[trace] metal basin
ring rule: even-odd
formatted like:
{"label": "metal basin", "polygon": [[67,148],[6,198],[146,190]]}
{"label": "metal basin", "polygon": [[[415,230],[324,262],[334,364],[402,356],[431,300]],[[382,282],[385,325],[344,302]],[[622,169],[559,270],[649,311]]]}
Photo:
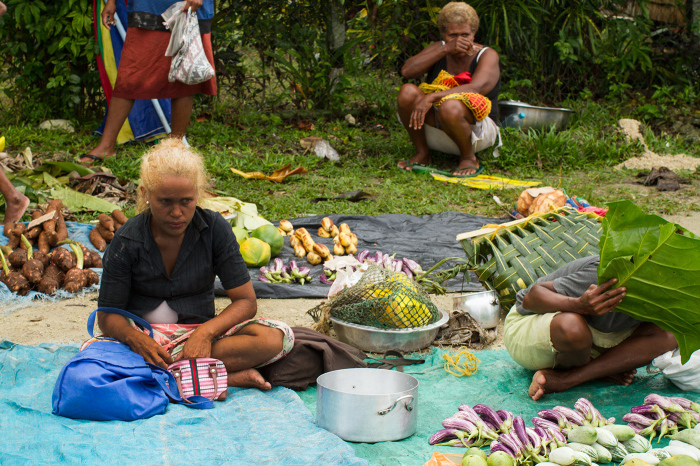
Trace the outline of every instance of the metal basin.
{"label": "metal basin", "polygon": [[549,130],[551,126],[555,127],[557,131],[561,131],[567,128],[570,118],[574,111],[566,108],[554,108],[533,106],[523,102],[510,100],[506,101],[499,101],[499,119],[502,123],[509,115],[516,114],[522,112],[526,115],[523,120],[521,129],[527,131],[528,129],[543,130]]}
{"label": "metal basin", "polygon": [[454,309],[462,310],[469,313],[474,319],[478,323],[485,329],[496,327],[500,320],[500,303],[496,291],[487,291],[483,292],[472,293],[458,296],[454,298]]}
{"label": "metal basin", "polygon": [[370,443],[399,440],[413,435],[417,430],[418,384],[417,379],[405,373],[380,369],[357,368],[332,371],[317,377],[317,425],[335,434],[346,441]]}
{"label": "metal basin", "polygon": [[447,323],[449,319],[447,312],[439,310],[441,317],[437,322],[423,327],[400,329],[384,329],[347,322],[331,317],[331,321],[338,340],[349,344],[364,351],[373,352],[385,352],[389,350],[394,350],[403,352],[414,351],[427,347],[435,340],[441,326]]}

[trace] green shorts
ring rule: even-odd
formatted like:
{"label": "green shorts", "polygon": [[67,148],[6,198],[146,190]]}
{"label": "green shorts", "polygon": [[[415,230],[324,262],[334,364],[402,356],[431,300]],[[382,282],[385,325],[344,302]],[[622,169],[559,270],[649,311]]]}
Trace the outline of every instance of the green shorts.
{"label": "green shorts", "polygon": [[[520,365],[531,370],[537,370],[556,367],[556,355],[558,351],[553,347],[550,336],[550,327],[552,320],[558,313],[524,315],[518,314],[515,304],[506,317],[504,325],[504,343],[512,358]],[[615,347],[632,334],[636,327],[617,332],[603,333],[589,326],[592,335],[593,345],[591,355],[594,359],[602,353],[595,348],[605,349]]]}

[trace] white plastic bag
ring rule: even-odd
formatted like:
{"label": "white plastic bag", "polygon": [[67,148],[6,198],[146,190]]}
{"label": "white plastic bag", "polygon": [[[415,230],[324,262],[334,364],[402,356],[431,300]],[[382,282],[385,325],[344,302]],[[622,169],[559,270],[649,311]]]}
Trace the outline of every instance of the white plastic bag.
{"label": "white plastic bag", "polygon": [[682,366],[679,349],[667,352],[659,356],[652,361],[652,365],[662,371],[664,375],[672,381],[676,386],[685,391],[700,392],[700,355],[697,351],[693,353],[687,363]]}
{"label": "white plastic bag", "polygon": [[192,12],[191,8],[186,12],[181,11],[185,2],[178,2],[169,7],[162,15],[165,27],[171,30],[171,38],[165,55],[172,57],[171,66],[168,78],[169,82],[179,81],[185,84],[193,85],[205,82],[214,77],[215,73],[204,52],[196,12]]}

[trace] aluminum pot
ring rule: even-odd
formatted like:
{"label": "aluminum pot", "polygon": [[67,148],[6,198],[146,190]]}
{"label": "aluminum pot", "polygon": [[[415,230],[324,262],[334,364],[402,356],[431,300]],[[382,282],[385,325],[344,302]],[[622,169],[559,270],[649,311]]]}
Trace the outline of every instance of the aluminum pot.
{"label": "aluminum pot", "polygon": [[454,298],[454,308],[468,312],[483,328],[487,329],[496,327],[500,320],[500,304],[497,292],[493,290],[488,291],[473,293],[458,296]]}
{"label": "aluminum pot", "polygon": [[317,425],[335,434],[345,441],[371,443],[399,440],[413,435],[417,429],[418,387],[419,381],[415,378],[402,372],[381,369],[356,368],[338,370],[325,373],[317,378]]}
{"label": "aluminum pot", "polygon": [[565,108],[554,108],[533,106],[523,102],[517,101],[499,101],[499,119],[502,123],[510,114],[524,113],[525,117],[522,121],[521,129],[525,131],[529,129],[542,130],[549,130],[551,126],[555,127],[556,131],[561,131],[567,128],[570,117],[575,111]]}

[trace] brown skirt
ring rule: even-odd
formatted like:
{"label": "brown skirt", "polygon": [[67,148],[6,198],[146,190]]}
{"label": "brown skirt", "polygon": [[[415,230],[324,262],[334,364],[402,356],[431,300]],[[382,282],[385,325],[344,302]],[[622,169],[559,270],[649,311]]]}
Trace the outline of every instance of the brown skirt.
{"label": "brown skirt", "polygon": [[[166,57],[165,52],[170,41],[171,33],[163,31],[155,31],[134,27],[129,27],[127,32],[117,73],[117,77],[113,93],[114,97],[129,99],[147,99],[178,98],[196,94],[217,95],[217,86],[215,77],[206,82],[195,85],[189,85],[179,82],[169,82],[168,77],[172,57]],[[213,67],[214,65],[210,33],[201,35],[205,55]]]}

